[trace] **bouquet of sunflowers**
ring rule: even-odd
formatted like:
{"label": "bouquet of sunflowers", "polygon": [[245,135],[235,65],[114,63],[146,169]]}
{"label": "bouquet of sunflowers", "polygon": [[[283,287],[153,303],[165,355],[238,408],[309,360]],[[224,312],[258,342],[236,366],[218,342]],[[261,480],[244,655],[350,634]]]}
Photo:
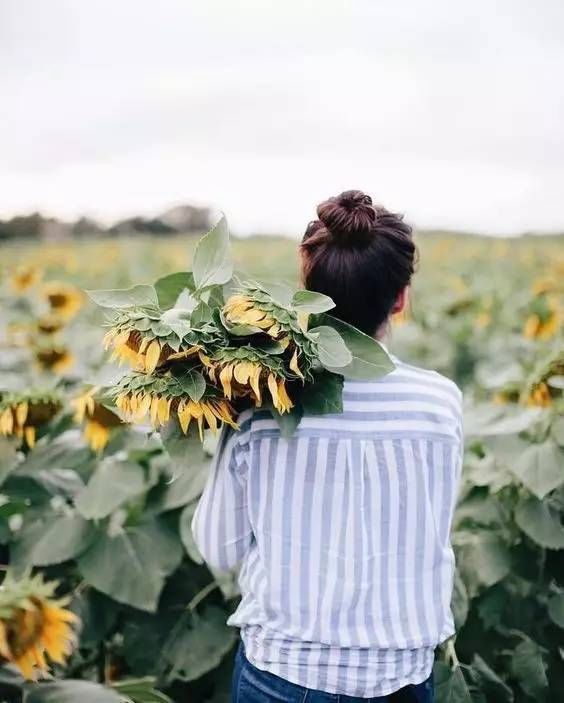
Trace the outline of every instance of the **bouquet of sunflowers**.
{"label": "bouquet of sunflowers", "polygon": [[317,414],[340,411],[343,378],[376,379],[393,370],[393,364],[380,344],[360,331],[328,314],[335,303],[327,296],[278,283],[258,281],[233,272],[227,223],[224,216],[199,242],[194,253],[192,271],[175,273],[160,279],[153,285],[137,285],[129,289],[88,291],[94,303],[111,311],[104,345],[113,351],[113,358],[130,365],[132,369],[108,390],[125,421],[143,422],[149,419],[156,429],[175,418],[186,435],[193,421],[202,439],[204,429],[216,430],[224,423],[235,428],[238,413],[247,406],[269,407],[285,435],[291,434],[304,413]]}

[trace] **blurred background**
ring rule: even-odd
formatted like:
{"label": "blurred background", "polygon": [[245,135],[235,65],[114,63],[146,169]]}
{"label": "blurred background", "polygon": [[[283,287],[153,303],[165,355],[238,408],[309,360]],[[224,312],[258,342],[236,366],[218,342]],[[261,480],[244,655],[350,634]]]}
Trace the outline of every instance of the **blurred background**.
{"label": "blurred background", "polygon": [[223,210],[231,226],[236,267],[262,278],[299,283],[297,244],[318,202],[345,189],[360,188],[413,224],[421,258],[408,312],[392,320],[389,344],[402,359],[451,376],[464,391],[466,448],[462,487],[452,535],[458,563],[453,602],[458,635],[436,654],[437,702],[512,703],[559,700],[564,689],[564,577],[562,554],[564,547],[564,129],[564,5],[556,0],[474,2],[363,0],[270,1],[100,0],[96,2],[0,0],[0,79],[4,95],[0,133],[0,570],[55,579],[81,621],[79,644],[65,667],[55,661],[55,682],[35,685],[23,682],[36,655],[33,642],[18,636],[35,583],[0,588],[0,624],[13,639],[1,650],[0,701],[40,703],[80,699],[84,703],[227,702],[236,634],[223,625],[237,598],[236,578],[208,571],[193,543],[189,527],[214,445],[179,444],[126,423],[102,391],[115,370],[101,346],[104,320],[83,289],[126,287],[190,268],[195,244]]}

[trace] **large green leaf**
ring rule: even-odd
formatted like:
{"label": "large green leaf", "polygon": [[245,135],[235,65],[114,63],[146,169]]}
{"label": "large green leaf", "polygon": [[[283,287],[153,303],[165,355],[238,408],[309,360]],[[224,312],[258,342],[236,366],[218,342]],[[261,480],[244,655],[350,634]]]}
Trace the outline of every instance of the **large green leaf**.
{"label": "large green leaf", "polygon": [[204,376],[200,372],[195,369],[182,369],[182,373],[177,378],[182,388],[194,402],[198,402],[202,397],[206,389],[206,382]]}
{"label": "large green leaf", "polygon": [[193,274],[196,287],[200,289],[216,284],[220,285],[226,283],[232,278],[233,268],[230,256],[229,232],[226,218],[223,214],[218,223],[198,242],[193,259]]}
{"label": "large green leaf", "polygon": [[281,414],[272,407],[272,414],[278,425],[282,438],[289,438],[293,436],[303,416],[303,409],[300,405],[296,405],[288,412]]}
{"label": "large green leaf", "polygon": [[86,291],[89,296],[95,303],[101,307],[113,309],[119,309],[133,307],[156,307],[159,303],[156,290],[153,286],[141,284],[125,289],[91,290]]}
{"label": "large green leaf", "polygon": [[329,296],[311,291],[305,290],[298,290],[293,296],[292,301],[292,305],[294,309],[301,312],[314,313],[323,313],[335,307],[335,304]]}
{"label": "large green leaf", "polygon": [[158,487],[154,493],[149,507],[156,512],[163,512],[185,506],[200,496],[206,483],[209,470],[210,459],[201,452],[201,460],[193,461],[190,456],[189,466],[180,467],[178,473],[168,480],[166,484]]}
{"label": "large green leaf", "polygon": [[87,519],[100,519],[108,516],[117,508],[126,501],[144,492],[147,488],[144,469],[137,463],[118,460],[114,455],[102,461],[88,483],[77,495],[75,503],[78,511]]}
{"label": "large green leaf", "polygon": [[324,367],[330,371],[335,369],[339,374],[344,367],[352,363],[352,354],[346,345],[340,334],[334,328],[327,326],[319,326],[310,330],[309,333],[316,342],[317,346],[319,360]]}
{"label": "large green leaf", "polygon": [[321,315],[323,323],[329,325],[339,333],[352,355],[352,360],[345,367],[337,368],[325,367],[329,370],[342,374],[347,378],[359,380],[376,380],[391,372],[395,367],[390,357],[379,342],[349,324],[329,315]]}
{"label": "large green leaf", "polygon": [[505,543],[493,532],[486,530],[481,530],[475,533],[466,533],[463,543],[458,547],[457,552],[458,563],[460,572],[470,596],[474,597],[481,589],[488,588],[505,577],[511,571],[511,562],[510,553]]}
{"label": "large green leaf", "polygon": [[470,603],[467,590],[463,580],[457,570],[455,573],[452,597],[451,600],[451,608],[454,618],[457,631],[463,626],[467,619],[469,610]]}
{"label": "large green leaf", "polygon": [[478,683],[479,688],[485,695],[487,701],[491,700],[501,703],[513,703],[514,696],[512,691],[478,654],[475,654],[472,663],[472,672],[474,680]]}
{"label": "large green leaf", "polygon": [[23,569],[32,566],[47,566],[60,563],[75,558],[87,549],[96,535],[96,531],[92,524],[83,519],[80,515],[60,516],[53,515],[47,521],[40,520],[24,526],[11,547],[11,563],[14,568]]}
{"label": "large green leaf", "polygon": [[179,679],[185,681],[191,681],[198,678],[216,667],[234,644],[236,637],[236,632],[225,624],[226,618],[226,612],[210,605],[200,615],[194,616],[192,628],[184,626],[177,629],[171,636],[163,648],[163,657],[167,663],[169,680]]}
{"label": "large green leaf", "polygon": [[159,596],[167,576],[176,569],[182,558],[182,546],[178,538],[165,522],[155,519],[124,530],[116,535],[102,534],[98,539],[78,560],[79,571],[87,582],[115,600],[149,612],[156,611]]}
{"label": "large green leaf", "polygon": [[434,667],[434,674],[435,696],[436,703],[472,703],[472,699],[461,669],[458,665],[453,669],[443,662],[437,662]]}
{"label": "large green leaf", "polygon": [[77,703],[78,700],[82,703],[123,703],[123,697],[114,690],[89,681],[67,679],[67,680],[26,685],[24,694],[23,703]]}
{"label": "large green leaf", "polygon": [[548,692],[548,682],[546,674],[546,665],[544,661],[542,648],[535,642],[522,634],[523,640],[515,649],[511,658],[511,671],[513,675],[519,682],[523,690],[536,701],[540,701],[545,700]]}
{"label": "large green leaf", "polygon": [[315,382],[304,387],[300,396],[304,414],[309,415],[317,415],[331,413],[338,413],[342,412],[343,406],[342,400],[343,384],[343,377],[337,374],[331,373],[323,373],[316,376]]}
{"label": "large green leaf", "polygon": [[185,507],[180,516],[179,527],[180,536],[185,549],[190,558],[196,563],[202,565],[204,561],[195,542],[192,532],[191,525],[194,514],[197,507],[197,501],[195,501]]}
{"label": "large green leaf", "polygon": [[544,498],[550,492],[564,483],[564,450],[560,449],[556,443],[550,439],[541,443],[529,445],[516,460],[512,468],[513,472],[534,495],[540,499]]}
{"label": "large green leaf", "polygon": [[548,612],[552,621],[560,627],[564,629],[564,591],[556,594],[551,597],[548,603]]}
{"label": "large green leaf", "polygon": [[174,306],[180,294],[185,290],[192,291],[194,288],[194,275],[190,272],[176,272],[160,278],[155,282],[154,286],[158,300],[158,304],[162,309],[166,310]]}
{"label": "large green leaf", "polygon": [[112,685],[115,690],[120,693],[126,703],[164,703],[174,703],[171,699],[163,693],[155,688],[155,680],[152,676],[136,679],[127,679],[116,682]]}
{"label": "large green leaf", "polygon": [[564,549],[564,526],[561,521],[560,512],[554,508],[546,501],[541,501],[533,497],[520,499],[515,511],[515,521],[522,531],[535,542],[543,547],[551,549]]}

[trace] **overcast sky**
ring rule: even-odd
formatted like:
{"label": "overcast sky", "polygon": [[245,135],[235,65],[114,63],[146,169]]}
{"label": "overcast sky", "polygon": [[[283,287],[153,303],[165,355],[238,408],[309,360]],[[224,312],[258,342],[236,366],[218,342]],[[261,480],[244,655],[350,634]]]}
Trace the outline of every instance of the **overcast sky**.
{"label": "overcast sky", "polygon": [[152,215],[172,205],[189,201],[223,208],[235,230],[301,233],[318,201],[345,188],[362,188],[387,207],[403,211],[414,224],[503,233],[527,230],[564,230],[564,3],[560,0],[426,0],[90,0],[0,0],[0,217],[37,209],[66,219],[85,213],[106,221],[136,213]]}

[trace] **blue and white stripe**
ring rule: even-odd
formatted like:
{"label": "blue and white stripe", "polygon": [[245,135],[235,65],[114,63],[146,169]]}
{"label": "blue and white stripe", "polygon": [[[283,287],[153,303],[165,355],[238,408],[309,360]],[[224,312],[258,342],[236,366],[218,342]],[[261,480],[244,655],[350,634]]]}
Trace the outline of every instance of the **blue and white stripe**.
{"label": "blue and white stripe", "polygon": [[227,622],[240,628],[247,656],[254,665],[308,688],[361,697],[383,696],[408,684],[426,680],[432,667],[434,648],[455,631],[450,606],[454,567],[449,535],[461,466],[461,395],[454,383],[436,373],[412,367],[395,359],[396,370],[376,382],[345,381],[342,414],[303,417],[292,439],[281,438],[277,424],[267,411],[244,412],[240,419],[240,432],[225,432],[193,521],[194,538],[207,563],[219,569],[231,569],[240,563],[241,604]]}

